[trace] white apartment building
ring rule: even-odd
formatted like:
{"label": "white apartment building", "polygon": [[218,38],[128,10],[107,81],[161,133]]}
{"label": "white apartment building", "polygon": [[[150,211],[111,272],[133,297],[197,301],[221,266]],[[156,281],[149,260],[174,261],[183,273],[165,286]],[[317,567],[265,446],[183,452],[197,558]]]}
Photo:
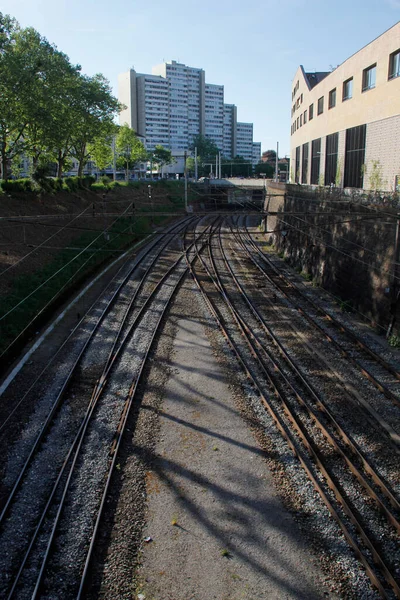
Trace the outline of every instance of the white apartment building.
{"label": "white apartment building", "polygon": [[291,166],[291,180],[300,183],[318,185],[335,185],[339,187],[392,191],[400,188],[400,21],[394,26],[354,54],[331,72],[306,73],[302,65],[298,68],[292,84]]}
{"label": "white apartment building", "polygon": [[241,157],[248,161],[253,161],[253,124],[249,123],[237,122],[237,134],[236,155]]}
{"label": "white apartment building", "polygon": [[253,142],[253,151],[252,162],[253,166],[257,165],[260,162],[261,158],[261,143],[259,142]]}
{"label": "white apartment building", "polygon": [[204,133],[206,137],[213,141],[220,150],[223,151],[224,133],[224,85],[206,84],[205,87],[205,124]]}
{"label": "white apartment building", "polygon": [[205,84],[205,73],[203,69],[189,67],[176,61],[172,61],[153,67],[151,75],[137,73],[132,69],[118,76],[118,98],[127,108],[120,113],[120,124],[126,123],[145,139],[146,148],[152,150],[159,144],[171,150],[174,156],[183,159],[184,151],[188,151],[196,135],[204,135],[214,142],[225,158],[233,158],[238,155],[254,163],[253,148],[253,125],[249,123],[237,123],[237,107],[232,104],[224,104],[224,85]]}
{"label": "white apartment building", "polygon": [[233,159],[236,155],[236,151],[237,121],[237,107],[233,104],[224,104],[224,112],[223,135],[223,143],[222,152],[224,157],[228,159]]}
{"label": "white apartment building", "polygon": [[[204,70],[190,67],[176,61],[172,61],[153,67],[152,71],[153,75],[158,75],[164,78],[169,83],[170,105],[169,129],[170,135],[169,147],[175,153],[187,148],[192,142],[194,136],[201,133],[204,128],[203,122],[204,118],[203,105],[204,107]],[[144,110],[148,110],[147,104]]]}

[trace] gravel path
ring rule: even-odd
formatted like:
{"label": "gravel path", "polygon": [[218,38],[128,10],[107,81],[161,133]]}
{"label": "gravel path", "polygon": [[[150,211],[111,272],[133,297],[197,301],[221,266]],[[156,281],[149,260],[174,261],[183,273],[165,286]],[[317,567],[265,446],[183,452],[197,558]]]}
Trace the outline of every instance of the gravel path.
{"label": "gravel path", "polygon": [[255,442],[240,415],[226,381],[214,358],[203,328],[195,319],[181,319],[178,324],[171,367],[173,372],[168,383],[161,416],[161,429],[153,469],[147,473],[148,519],[145,535],[154,540],[145,546],[143,564],[139,577],[143,597],[163,600],[265,598],[322,598],[321,581],[293,520],[281,504],[273,490],[270,474],[265,464],[264,453]]}

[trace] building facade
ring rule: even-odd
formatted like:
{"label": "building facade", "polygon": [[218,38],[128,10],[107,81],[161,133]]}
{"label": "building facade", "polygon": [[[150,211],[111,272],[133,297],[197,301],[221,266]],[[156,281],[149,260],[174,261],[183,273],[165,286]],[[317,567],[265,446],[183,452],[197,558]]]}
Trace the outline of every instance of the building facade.
{"label": "building facade", "polygon": [[144,138],[147,149],[152,150],[159,144],[170,150],[175,157],[182,157],[192,144],[195,135],[204,135],[214,142],[225,158],[231,159],[238,155],[254,163],[253,142],[253,123],[237,123],[237,107],[232,104],[224,104],[224,86],[205,83],[205,70],[190,67],[172,60],[153,67],[151,75],[136,73],[134,69],[118,76],[118,100],[127,107],[120,114],[120,124],[126,123]]}
{"label": "building facade", "polygon": [[243,158],[247,161],[253,161],[253,124],[249,123],[237,122],[237,135],[236,152],[236,156],[239,156]]}
{"label": "building facade", "polygon": [[298,68],[292,84],[291,134],[291,182],[318,185],[334,185],[342,187],[392,191],[400,184],[400,22],[353,55],[331,72],[306,73],[302,65]]}
{"label": "building facade", "polygon": [[253,142],[253,146],[252,161],[253,166],[257,165],[261,160],[261,143],[259,142]]}

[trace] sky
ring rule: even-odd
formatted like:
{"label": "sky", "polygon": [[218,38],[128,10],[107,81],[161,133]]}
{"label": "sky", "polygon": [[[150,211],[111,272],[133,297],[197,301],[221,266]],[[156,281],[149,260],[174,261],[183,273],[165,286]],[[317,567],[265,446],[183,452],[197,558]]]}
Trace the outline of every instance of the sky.
{"label": "sky", "polygon": [[290,120],[292,80],[300,63],[308,71],[329,71],[395,24],[400,20],[400,0],[254,0],[248,4],[242,0],[146,0],[8,0],[0,0],[0,11],[16,18],[22,27],[33,27],[68,56],[72,63],[81,65],[83,74],[104,73],[117,96],[117,75],[132,68],[141,73],[150,73],[153,66],[165,61],[176,60],[192,67],[204,68],[207,83],[224,84],[226,103],[236,104],[238,121],[254,122],[254,141],[261,141],[262,151],[279,146],[279,156],[288,155],[290,150]]}

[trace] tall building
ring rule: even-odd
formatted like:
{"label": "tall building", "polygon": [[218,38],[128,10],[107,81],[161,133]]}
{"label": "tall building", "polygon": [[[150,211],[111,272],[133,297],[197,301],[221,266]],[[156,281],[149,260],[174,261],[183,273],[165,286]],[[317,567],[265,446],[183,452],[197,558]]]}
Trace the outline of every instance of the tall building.
{"label": "tall building", "polygon": [[298,68],[292,86],[291,161],[291,180],[299,183],[328,185],[333,184],[340,187],[393,190],[400,185],[400,21],[390,29],[353,55],[331,72],[306,73],[302,65]]}
{"label": "tall building", "polygon": [[253,161],[253,124],[249,123],[237,122],[237,134],[236,155],[241,157],[248,161]]}
{"label": "tall building", "polygon": [[253,166],[257,165],[261,160],[261,143],[259,142],[253,142],[252,162]]}
{"label": "tall building", "polygon": [[204,132],[205,136],[214,142],[221,152],[223,151],[224,135],[223,131],[224,125],[224,85],[206,84],[205,87],[205,123]]}
{"label": "tall building", "polygon": [[235,105],[231,104],[224,104],[224,116],[223,139],[223,146],[222,150],[224,158],[231,159],[236,156],[237,134],[237,109]]}
{"label": "tall building", "polygon": [[[160,64],[152,69],[153,75],[158,75],[168,81],[170,99],[169,148],[173,151],[186,150],[192,142],[194,136],[204,132],[204,101],[205,75],[202,69],[189,67],[175,61]],[[147,112],[150,106],[146,103],[143,109]]]}
{"label": "tall building", "polygon": [[182,158],[184,151],[188,151],[196,135],[204,135],[215,143],[225,158],[232,158],[238,155],[254,163],[253,150],[253,125],[249,123],[237,123],[237,110],[234,104],[224,104],[224,86],[205,83],[205,73],[203,69],[190,67],[172,60],[153,67],[151,75],[136,73],[133,69],[118,76],[119,89],[118,94],[119,99],[127,108],[120,113],[120,124],[126,123],[145,139],[146,148],[152,150],[159,144],[171,150],[174,156]]}

